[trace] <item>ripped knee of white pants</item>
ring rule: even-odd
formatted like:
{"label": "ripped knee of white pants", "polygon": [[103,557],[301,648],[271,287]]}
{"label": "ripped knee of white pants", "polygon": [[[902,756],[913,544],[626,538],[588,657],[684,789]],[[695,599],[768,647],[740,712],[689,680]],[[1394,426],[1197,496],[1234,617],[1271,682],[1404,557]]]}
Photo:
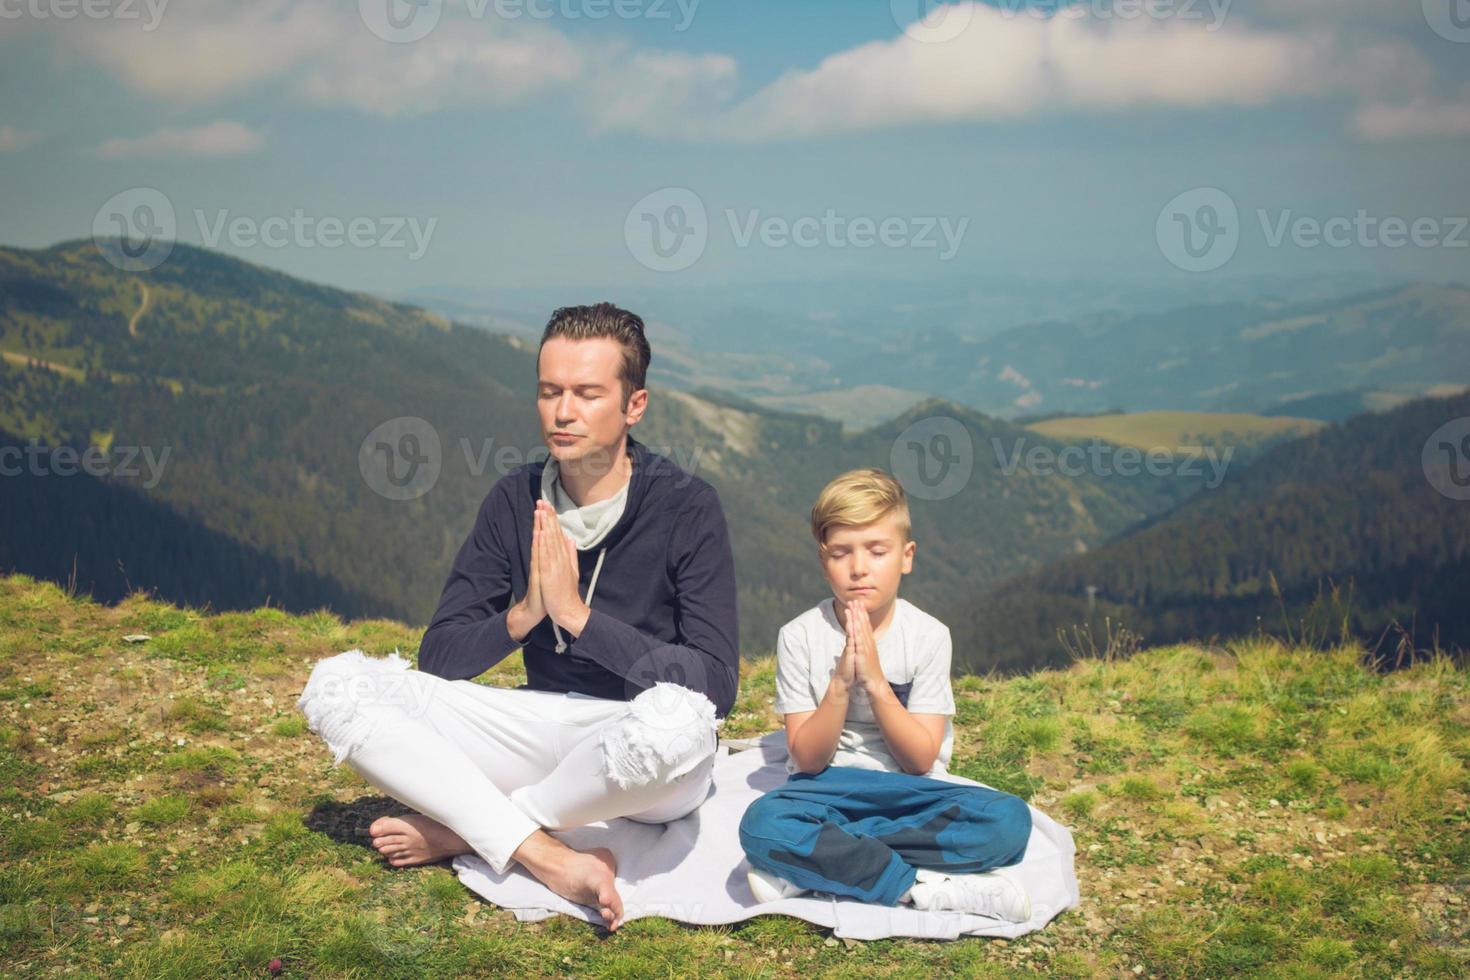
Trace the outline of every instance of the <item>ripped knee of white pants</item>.
{"label": "ripped knee of white pants", "polygon": [[637,695],[631,702],[628,715],[606,727],[600,737],[606,771],[611,779],[623,788],[676,779],[688,773],[714,754],[717,743],[716,731],[723,723],[716,715],[714,705],[707,696],[677,684],[661,682]]}
{"label": "ripped knee of white pants", "polygon": [[422,712],[424,693],[408,675],[412,665],[395,651],[384,658],[369,657],[358,648],[319,660],[295,706],[305,715],[309,729],[325,741],[334,753],[333,766],[339,765],[371,736],[383,722]]}

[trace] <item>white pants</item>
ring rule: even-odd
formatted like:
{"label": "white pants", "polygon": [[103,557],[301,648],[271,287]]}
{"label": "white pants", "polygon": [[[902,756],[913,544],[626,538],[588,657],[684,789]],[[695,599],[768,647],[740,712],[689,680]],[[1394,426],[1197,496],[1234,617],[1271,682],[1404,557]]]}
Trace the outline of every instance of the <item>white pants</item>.
{"label": "white pants", "polygon": [[704,694],[663,682],[625,702],[583,695],[488,687],[468,680],[451,681],[416,670],[396,653],[378,659],[351,650],[317,662],[297,704],[311,728],[334,751],[334,765],[345,762],[383,793],[454,830],[501,875],[506,872],[519,845],[537,829],[560,830],[622,816],[652,824],[677,819],[695,810],[710,792],[717,739],[714,706]]}

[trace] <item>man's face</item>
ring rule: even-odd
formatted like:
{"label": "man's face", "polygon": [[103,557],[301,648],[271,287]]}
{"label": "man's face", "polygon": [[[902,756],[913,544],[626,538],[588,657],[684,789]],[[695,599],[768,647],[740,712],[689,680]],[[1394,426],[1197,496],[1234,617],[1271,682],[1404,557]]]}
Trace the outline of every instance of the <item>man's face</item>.
{"label": "man's face", "polygon": [[841,603],[858,598],[870,612],[881,609],[897,595],[902,575],[910,572],[916,545],[911,540],[906,543],[893,515],[871,524],[853,527],[834,527],[827,531],[825,546],[821,553],[824,572],[835,598]]}
{"label": "man's face", "polygon": [[630,426],[639,420],[646,406],[647,389],[634,392],[625,409],[623,405],[623,390],[619,375],[623,351],[615,340],[603,337],[581,340],[556,337],[543,344],[538,361],[538,408],[542,434],[551,454],[564,469],[580,466],[598,474],[606,473],[615,460],[612,453]]}

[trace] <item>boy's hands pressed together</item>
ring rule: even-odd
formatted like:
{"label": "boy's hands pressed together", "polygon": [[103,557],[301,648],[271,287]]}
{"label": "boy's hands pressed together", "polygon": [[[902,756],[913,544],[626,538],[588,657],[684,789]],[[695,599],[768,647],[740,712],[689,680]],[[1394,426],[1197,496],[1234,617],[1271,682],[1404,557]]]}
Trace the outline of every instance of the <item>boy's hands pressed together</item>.
{"label": "boy's hands pressed together", "polygon": [[858,672],[860,661],[857,635],[850,606],[848,610],[845,646],[818,707],[812,711],[785,714],[788,751],[801,772],[815,774],[825,769],[834,755],[846,720],[850,691],[860,684]]}
{"label": "boy's hands pressed together", "polygon": [[892,689],[883,671],[877,650],[876,640],[872,630],[871,618],[865,606],[858,600],[848,600],[846,622],[849,648],[853,651],[856,685],[862,689],[872,698],[879,698],[885,694],[892,695]]}
{"label": "boy's hands pressed together", "polygon": [[829,684],[829,690],[836,686],[843,695],[859,684],[859,675],[857,669],[858,657],[856,639],[849,614],[847,625],[844,650]]}
{"label": "boy's hands pressed together", "polygon": [[900,701],[882,669],[868,611],[860,602],[853,600],[847,604],[847,627],[850,647],[854,648],[857,683],[867,694],[877,723],[892,754],[907,773],[922,774],[931,770],[939,750],[944,722],[943,715],[912,715]]}

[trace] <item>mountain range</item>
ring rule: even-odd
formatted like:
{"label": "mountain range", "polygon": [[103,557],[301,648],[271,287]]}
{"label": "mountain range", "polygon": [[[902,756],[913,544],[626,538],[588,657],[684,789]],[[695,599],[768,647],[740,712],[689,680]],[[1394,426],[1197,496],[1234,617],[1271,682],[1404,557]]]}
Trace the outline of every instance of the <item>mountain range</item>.
{"label": "mountain range", "polygon": [[[7,498],[2,533],[15,568],[44,575],[76,561],[80,587],[110,591],[120,563],[134,586],[156,586],[165,597],[211,594],[219,605],[271,603],[287,608],[311,607],[326,594],[278,574],[252,575],[262,586],[245,590],[233,565],[212,576],[198,554],[221,536],[310,582],[334,583],[343,616],[389,616],[423,624],[431,616],[454,555],[495,478],[542,447],[533,407],[535,347],[522,338],[456,324],[420,309],[324,287],[208,251],[178,244],[166,264],[145,273],[124,273],[107,263],[90,241],[39,250],[0,249],[0,351],[4,351],[0,427],[11,439],[73,450],[143,448],[169,460],[153,486],[112,471],[99,484],[169,508],[180,522],[155,549],[176,549],[177,565],[195,570],[188,593],[145,571],[126,535],[54,535],[44,556],[34,530],[67,523],[66,497],[0,481]],[[968,474],[952,494],[915,503],[915,529],[927,544],[910,593],[919,604],[945,606],[1103,541],[1198,490],[1202,478],[1104,474],[1006,474],[997,446],[1021,443],[1059,453],[1062,444],[955,404],[928,401],[879,426],[853,433],[821,417],[777,411],[722,393],[656,387],[635,435],[716,485],[734,531],[744,649],[767,652],[780,625],[825,594],[807,524],[818,488],[841,470],[867,465],[892,467],[907,429],[940,425],[966,448]],[[399,494],[386,479],[376,445],[398,446],[405,425],[423,438],[434,475],[420,494]]]}
{"label": "mountain range", "polygon": [[[0,250],[0,450],[44,459],[38,469],[1,481],[0,566],[76,584],[104,601],[141,586],[173,600],[233,609],[265,604],[425,623],[481,501],[499,476],[543,449],[534,412],[535,341],[456,322],[416,307],[322,286],[203,249],[178,244],[166,263],[146,273],[120,272],[87,240],[39,250]],[[1288,622],[1326,579],[1352,577],[1361,598],[1353,628],[1369,632],[1417,614],[1449,641],[1464,642],[1465,626],[1444,589],[1462,583],[1465,509],[1427,491],[1417,454],[1433,424],[1470,413],[1463,396],[1424,399],[1334,425],[1287,418],[1131,415],[1022,424],[931,395],[871,426],[783,409],[684,378],[684,386],[656,384],[635,436],[716,486],[731,526],[740,588],[742,650],[767,654],[779,626],[826,595],[807,521],[817,490],[839,471],[877,465],[906,477],[919,552],[903,594],[953,626],[957,663],[970,670],[1017,669],[1059,657],[1056,629],[1110,614],[1156,639],[1250,628],[1278,602]],[[1273,345],[1321,344],[1332,363],[1367,362],[1370,337],[1399,341],[1401,373],[1351,377],[1379,387],[1434,359],[1418,383],[1454,376],[1463,291],[1422,285],[1301,308],[1202,315],[1218,357],[1263,401],[1328,380],[1329,368],[1289,361],[1277,372],[1240,367]],[[993,369],[964,361],[979,345],[1000,344],[1029,369],[1072,346],[1107,348],[1102,321],[1041,332],[1028,348],[1006,330],[988,339],[958,340],[948,360],[927,336],[889,354],[896,378],[917,358],[942,373]],[[1161,344],[1183,314],[1134,316],[1118,329]],[[1121,464],[1145,432],[1167,436],[1160,467]],[[62,455],[100,460],[97,473],[64,471]],[[410,457],[423,465],[411,486],[393,478]],[[1094,371],[1122,369],[1124,357],[1096,355]],[[1227,389],[1200,361],[1185,372]],[[156,461],[153,473],[118,465],[126,457]],[[667,347],[668,325],[653,341],[656,365]],[[1159,354],[1201,348],[1198,337]]]}

